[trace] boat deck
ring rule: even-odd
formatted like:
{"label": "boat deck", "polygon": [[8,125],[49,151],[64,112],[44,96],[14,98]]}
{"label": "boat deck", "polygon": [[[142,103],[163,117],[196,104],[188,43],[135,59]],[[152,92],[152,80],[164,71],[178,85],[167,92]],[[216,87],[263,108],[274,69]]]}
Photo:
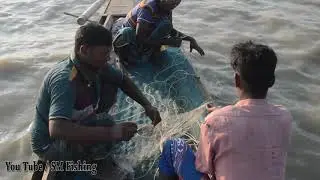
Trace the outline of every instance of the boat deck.
{"label": "boat deck", "polygon": [[108,5],[104,13],[104,15],[119,15],[124,16],[131,10],[134,5],[134,0],[110,0],[108,3]]}
{"label": "boat deck", "polygon": [[135,4],[135,0],[110,0],[106,3],[107,5],[105,10],[100,20],[100,23],[104,25],[105,27],[109,29],[114,21],[116,19],[120,17],[125,17],[129,11],[133,8]]}

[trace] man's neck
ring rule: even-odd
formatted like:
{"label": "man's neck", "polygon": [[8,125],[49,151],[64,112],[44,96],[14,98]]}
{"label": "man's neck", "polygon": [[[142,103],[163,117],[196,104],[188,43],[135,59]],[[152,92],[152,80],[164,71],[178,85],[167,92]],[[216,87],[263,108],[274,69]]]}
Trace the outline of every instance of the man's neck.
{"label": "man's neck", "polygon": [[170,14],[171,11],[163,10],[165,9],[161,8],[161,5],[160,7],[159,3],[156,4],[158,10],[160,11],[158,11],[159,15],[165,15]]}
{"label": "man's neck", "polygon": [[98,73],[99,69],[94,67],[88,63],[84,61],[79,61],[81,68],[82,68],[87,71],[89,71],[93,73]]}
{"label": "man's neck", "polygon": [[241,93],[240,94],[240,99],[239,97],[240,100],[253,99],[266,99],[266,96],[255,96],[257,97],[250,95],[247,94],[243,92]]}
{"label": "man's neck", "polygon": [[89,61],[83,58],[77,54],[74,55],[74,56],[77,61],[78,61],[81,66],[81,68],[83,68],[90,71],[94,72],[98,72],[99,70],[99,69],[92,66],[91,64],[87,63]]}

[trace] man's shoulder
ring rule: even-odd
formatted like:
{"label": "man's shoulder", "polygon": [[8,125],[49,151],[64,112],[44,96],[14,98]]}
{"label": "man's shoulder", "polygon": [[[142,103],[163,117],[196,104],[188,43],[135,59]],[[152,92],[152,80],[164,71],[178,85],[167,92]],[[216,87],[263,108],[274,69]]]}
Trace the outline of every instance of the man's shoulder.
{"label": "man's shoulder", "polygon": [[100,74],[103,80],[103,81],[108,82],[115,83],[119,83],[123,80],[124,76],[124,74],[121,69],[119,69],[110,64],[107,64],[101,69]]}
{"label": "man's shoulder", "polygon": [[289,109],[282,105],[275,105],[271,104],[271,106],[273,106],[275,112],[276,110],[277,114],[281,115],[283,118],[284,119],[289,120],[287,121],[292,121],[293,118],[291,113]]}
{"label": "man's shoulder", "polygon": [[230,118],[226,118],[224,117],[230,116],[233,112],[233,108],[235,108],[231,105],[227,105],[229,106],[219,107],[216,108],[216,109],[209,113],[207,117],[205,119],[206,123],[212,125],[215,130],[222,130],[229,126],[230,124]]}
{"label": "man's shoulder", "polygon": [[223,116],[230,115],[230,113],[233,113],[235,109],[233,105],[229,105],[222,107],[218,107],[208,115],[212,116]]}
{"label": "man's shoulder", "polygon": [[49,81],[50,80],[56,78],[62,79],[66,80],[70,78],[69,76],[71,75],[74,68],[73,64],[71,63],[69,59],[65,59],[59,62],[54,65],[53,66],[48,72],[45,78],[45,80]]}
{"label": "man's shoulder", "polygon": [[[229,116],[233,114],[234,115],[236,115],[243,111],[243,107],[236,104],[234,105],[228,105],[223,107],[219,107],[215,109],[212,113],[213,115],[220,116],[229,115]],[[269,107],[266,109],[270,110],[275,113],[288,114],[290,114],[290,112],[285,106],[281,105],[273,104],[269,103],[265,103],[267,104],[265,105]]]}
{"label": "man's shoulder", "polygon": [[[250,116],[250,110],[241,108],[242,107],[238,107],[235,105],[229,105],[219,108],[217,108],[209,114],[206,118],[206,120],[211,122],[215,124],[220,124],[217,122],[224,122],[224,124],[229,123],[232,121],[236,121],[239,119],[236,117],[241,117],[246,116],[244,117]],[[265,109],[267,110],[266,114],[271,115],[269,114],[276,115],[282,118],[279,119],[281,119],[291,123],[292,120],[292,116],[290,112],[285,106],[281,105],[268,104],[269,107]],[[256,117],[255,111],[253,115],[255,115]]]}
{"label": "man's shoulder", "polygon": [[152,13],[155,13],[159,10],[157,5],[157,1],[155,0],[148,0],[144,1],[141,1],[139,7],[146,8],[150,10],[151,10]]}
{"label": "man's shoulder", "polygon": [[157,0],[146,0],[146,2],[144,4],[149,6],[153,8],[154,8],[154,11],[157,6]]}
{"label": "man's shoulder", "polygon": [[41,88],[43,89],[47,89],[48,91],[52,85],[57,83],[66,84],[69,82],[70,82],[76,77],[77,73],[77,72],[73,65],[68,58],[59,62],[54,65],[50,69],[46,74],[43,80],[43,84]]}

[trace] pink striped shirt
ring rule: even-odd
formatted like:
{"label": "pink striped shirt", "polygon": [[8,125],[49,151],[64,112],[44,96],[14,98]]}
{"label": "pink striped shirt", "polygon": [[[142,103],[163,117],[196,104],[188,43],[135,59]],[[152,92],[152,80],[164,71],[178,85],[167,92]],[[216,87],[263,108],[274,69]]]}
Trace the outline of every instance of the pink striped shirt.
{"label": "pink striped shirt", "polygon": [[217,180],[285,180],[285,174],[286,156],[290,140],[292,116],[284,107],[270,104],[265,100],[261,99],[247,99],[240,101],[234,105],[227,106],[212,112],[207,116],[205,122],[201,127],[201,131],[199,148],[196,154],[196,166],[199,171],[209,174],[215,174]]}

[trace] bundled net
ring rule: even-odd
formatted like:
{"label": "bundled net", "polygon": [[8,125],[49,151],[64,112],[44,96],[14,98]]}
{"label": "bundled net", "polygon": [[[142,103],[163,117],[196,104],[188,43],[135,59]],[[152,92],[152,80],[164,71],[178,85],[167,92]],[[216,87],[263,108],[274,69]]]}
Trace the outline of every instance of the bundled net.
{"label": "bundled net", "polygon": [[[127,73],[147,98],[159,111],[162,118],[162,122],[154,128],[151,124],[151,120],[146,116],[142,107],[122,92],[118,92],[118,98],[117,102],[110,112],[117,123],[128,121],[138,122],[138,134],[128,142],[125,142],[115,145],[111,152],[113,158],[117,164],[131,175],[131,179],[151,179],[156,174],[158,161],[161,149],[162,142],[168,138],[177,137],[184,138],[191,146],[196,147],[198,140],[200,123],[203,121],[206,112],[204,104],[210,101],[210,97],[205,90],[202,85],[190,62],[181,49],[175,48],[168,48],[156,59],[154,59],[150,62],[141,64],[134,66],[129,66],[124,69],[120,68]],[[117,68],[121,67],[116,60],[112,63]],[[113,33],[119,28],[116,22]]]}
{"label": "bundled net", "polygon": [[198,143],[199,130],[200,124],[200,120],[204,119],[205,109],[204,105],[200,107],[192,111],[184,113],[176,114],[162,114],[163,121],[157,126],[154,129],[152,125],[140,125],[137,135],[132,138],[129,142],[119,144],[115,146],[112,152],[113,158],[118,165],[131,175],[132,179],[149,179],[156,176],[157,166],[158,161],[162,148],[162,144],[166,139],[174,137],[179,137],[184,139],[195,148]]}

